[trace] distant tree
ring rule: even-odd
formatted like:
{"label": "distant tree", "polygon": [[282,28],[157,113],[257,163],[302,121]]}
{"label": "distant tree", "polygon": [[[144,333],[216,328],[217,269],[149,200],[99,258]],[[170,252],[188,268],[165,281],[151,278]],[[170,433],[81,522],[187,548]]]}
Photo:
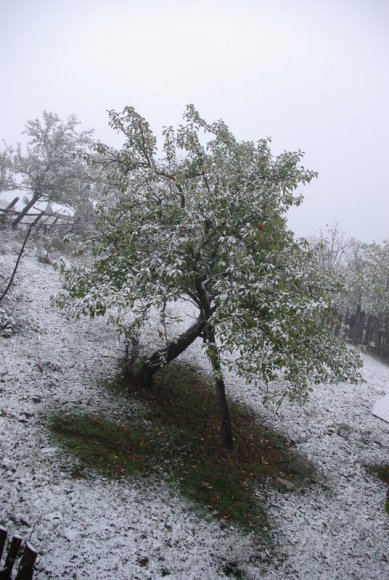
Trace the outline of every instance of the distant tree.
{"label": "distant tree", "polygon": [[310,244],[314,252],[321,267],[330,271],[336,275],[338,275],[342,272],[346,255],[352,244],[352,240],[347,237],[337,223],[333,225],[327,225],[324,230],[320,230],[319,235],[315,236],[310,240]]}
{"label": "distant tree", "polygon": [[12,172],[12,158],[10,152],[8,148],[7,148],[0,152],[0,192],[6,191],[10,191],[15,189],[16,185],[13,179]]}
{"label": "distant tree", "polygon": [[375,343],[376,352],[381,352],[381,341],[379,335],[382,331],[387,332],[389,312],[389,243],[367,243],[351,238],[347,239],[337,226],[327,228],[311,241],[311,246],[322,268],[329,270],[333,279],[338,281],[340,285],[340,291],[334,295],[334,301],[338,316],[346,321],[348,326],[343,329],[355,343],[370,344],[371,338]]}
{"label": "distant tree", "polygon": [[383,317],[389,315],[389,244],[387,241],[380,244],[374,242],[369,244],[354,240],[350,244],[349,250],[346,256],[344,267],[347,289],[346,297],[348,306],[352,309],[358,308],[368,314],[372,314]]}
{"label": "distant tree", "polygon": [[150,387],[155,372],[180,354],[199,337],[203,340],[205,352],[212,366],[221,421],[221,440],[227,449],[233,446],[232,430],[223,377],[223,367],[233,368],[246,380],[259,386],[265,395],[271,381],[277,381],[280,397],[305,398],[310,388],[310,382],[358,380],[359,358],[333,335],[332,279],[321,269],[306,244],[295,239],[286,226],[286,212],[291,206],[300,204],[302,197],[294,192],[299,184],[309,182],[316,174],[301,167],[302,152],[285,153],[272,157],[268,140],[238,142],[223,121],[207,124],[192,105],[184,114],[184,124],[177,129],[165,128],[161,156],[157,154],[156,139],[146,121],[130,106],[121,113],[109,112],[110,126],[127,138],[121,151],[100,144],[96,147],[113,192],[99,205],[99,226],[92,242],[94,261],[90,267],[75,267],[65,271],[67,290],[55,300],[72,315],[100,316],[112,308],[119,328],[126,327],[125,313],[131,311],[133,318],[132,330],[141,326],[151,308],[158,308],[163,322],[167,315],[166,306],[181,299],[189,301],[197,308],[197,318],[185,332],[157,350],[142,362],[138,375],[139,386]]}
{"label": "distant tree", "polygon": [[77,131],[79,123],[75,116],[70,116],[66,122],[62,122],[56,114],[44,112],[42,120],[37,119],[28,121],[24,132],[30,139],[25,149],[19,144],[12,152],[12,171],[18,189],[29,192],[31,197],[21,213],[14,221],[12,225],[17,225],[31,208],[35,204],[40,201],[56,202],[74,208],[82,201],[89,199],[91,195],[91,184],[87,170],[87,166],[83,158],[92,145],[92,131]]}

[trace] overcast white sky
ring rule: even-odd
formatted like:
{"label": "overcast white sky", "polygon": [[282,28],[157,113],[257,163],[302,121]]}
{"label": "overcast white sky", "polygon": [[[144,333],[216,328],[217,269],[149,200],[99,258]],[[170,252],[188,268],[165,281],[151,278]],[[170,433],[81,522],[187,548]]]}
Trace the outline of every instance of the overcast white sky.
{"label": "overcast white sky", "polygon": [[206,120],[223,119],[239,139],[255,139],[272,136],[274,151],[302,149],[306,154],[304,165],[319,172],[319,178],[305,189],[305,202],[291,214],[290,225],[298,235],[309,236],[327,224],[338,223],[347,234],[366,241],[389,239],[389,0],[45,0],[0,0],[0,55],[0,137],[10,144],[23,140],[21,133],[26,120],[41,116],[43,110],[54,112],[63,118],[76,113],[84,128],[94,128],[96,136],[105,142],[116,143],[107,123],[106,109],[120,110],[126,105],[133,105],[157,131],[164,125],[179,123],[186,103],[194,103]]}

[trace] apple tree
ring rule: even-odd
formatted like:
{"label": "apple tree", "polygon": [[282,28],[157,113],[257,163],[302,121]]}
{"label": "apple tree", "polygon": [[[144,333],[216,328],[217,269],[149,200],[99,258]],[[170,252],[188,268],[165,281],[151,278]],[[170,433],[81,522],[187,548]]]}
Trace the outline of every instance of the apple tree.
{"label": "apple tree", "polygon": [[222,120],[208,124],[191,104],[185,111],[183,124],[176,129],[165,127],[160,147],[146,120],[129,106],[120,113],[109,111],[110,126],[126,138],[121,151],[98,143],[93,160],[98,159],[108,185],[106,196],[99,206],[99,226],[92,241],[93,259],[88,267],[74,266],[65,271],[66,291],[56,299],[70,314],[96,316],[114,310],[117,326],[123,329],[125,313],[131,310],[134,326],[141,326],[150,310],[156,308],[164,317],[167,305],[186,299],[196,307],[197,317],[185,332],[145,358],[137,376],[140,387],[150,387],[156,371],[179,355],[197,339],[201,339],[212,368],[221,420],[221,438],[226,449],[233,446],[232,429],[223,376],[224,368],[233,368],[244,380],[258,385],[265,396],[270,384],[277,384],[279,397],[305,398],[312,382],[358,380],[359,357],[334,335],[332,294],[336,289],[331,277],[318,264],[306,243],[296,239],[287,227],[286,216],[289,207],[301,204],[302,198],[296,191],[299,185],[308,183],[316,174],[301,166],[302,152],[285,152],[273,157],[269,139],[238,141]]}

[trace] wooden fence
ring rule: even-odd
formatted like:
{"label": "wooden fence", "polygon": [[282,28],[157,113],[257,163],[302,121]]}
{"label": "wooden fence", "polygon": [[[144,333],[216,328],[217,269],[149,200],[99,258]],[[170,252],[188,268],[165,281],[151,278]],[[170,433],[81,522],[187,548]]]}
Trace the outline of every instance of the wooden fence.
{"label": "wooden fence", "polygon": [[348,337],[353,344],[363,345],[376,354],[384,358],[389,358],[389,316],[377,315],[372,313],[368,314],[358,306],[353,311],[347,310],[345,314],[340,316],[341,321],[347,325],[348,329]]}
{"label": "wooden fence", "polygon": [[[11,578],[15,578],[15,580],[30,580],[33,578],[34,570],[34,566],[38,553],[27,541],[22,548],[23,539],[18,535],[14,535],[8,544],[8,548],[5,555],[4,565],[1,564],[1,561],[7,538],[7,531],[4,527],[0,527],[0,580],[11,580]],[[13,570],[16,563],[18,569],[16,575],[13,577]]]}
{"label": "wooden fence", "polygon": [[[73,227],[75,223],[74,217],[60,213],[43,210],[34,207],[32,212],[26,214],[23,221],[18,222],[18,225],[24,225],[31,226],[34,221],[34,229],[38,230],[42,229],[44,234],[46,234],[57,226],[67,224]],[[13,224],[15,218],[21,214],[21,212],[14,209],[14,207],[19,199],[17,196],[6,208],[0,208],[0,225],[5,225],[9,223]]]}

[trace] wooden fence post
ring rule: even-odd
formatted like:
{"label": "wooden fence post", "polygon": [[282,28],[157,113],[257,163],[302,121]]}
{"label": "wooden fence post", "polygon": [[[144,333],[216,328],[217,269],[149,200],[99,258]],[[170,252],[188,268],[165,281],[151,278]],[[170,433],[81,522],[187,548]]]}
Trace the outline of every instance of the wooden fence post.
{"label": "wooden fence post", "polygon": [[22,538],[16,534],[12,539],[10,544],[5,562],[4,569],[0,573],[0,578],[6,580],[11,579],[12,570],[20,548],[22,543]]}
{"label": "wooden fence post", "polygon": [[21,249],[18,256],[13,272],[7,286],[0,297],[0,304],[2,300],[3,300],[10,288],[14,279],[15,275],[26,245],[30,234],[35,225],[36,225],[42,216],[42,214],[40,214],[30,226],[26,235]]}
{"label": "wooden fence post", "polygon": [[34,569],[34,565],[38,554],[36,550],[27,542],[25,546],[21,560],[19,564],[18,572],[14,580],[31,580],[33,577]]}
{"label": "wooden fence post", "polygon": [[[32,580],[34,572],[34,566],[38,553],[29,542],[26,542],[18,567],[18,570],[14,580]],[[22,539],[19,535],[14,535],[8,547],[7,554],[5,560],[4,566],[0,566],[0,580],[11,580],[13,577],[12,571],[22,543]],[[2,557],[7,537],[7,532],[4,527],[0,527],[0,563]]]}
{"label": "wooden fence post", "polygon": [[6,540],[7,536],[7,532],[5,528],[1,526],[0,529],[0,562],[2,557],[2,556]]}

